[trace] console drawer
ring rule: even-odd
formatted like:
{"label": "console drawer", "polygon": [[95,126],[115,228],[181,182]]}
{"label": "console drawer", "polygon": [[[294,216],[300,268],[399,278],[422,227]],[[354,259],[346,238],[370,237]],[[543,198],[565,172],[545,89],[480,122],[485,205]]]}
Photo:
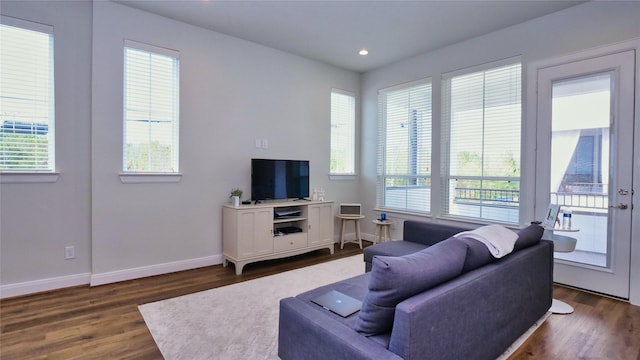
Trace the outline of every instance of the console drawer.
{"label": "console drawer", "polygon": [[282,236],[278,236],[274,237],[274,252],[283,251],[296,249],[303,248],[307,246],[307,233],[294,233]]}

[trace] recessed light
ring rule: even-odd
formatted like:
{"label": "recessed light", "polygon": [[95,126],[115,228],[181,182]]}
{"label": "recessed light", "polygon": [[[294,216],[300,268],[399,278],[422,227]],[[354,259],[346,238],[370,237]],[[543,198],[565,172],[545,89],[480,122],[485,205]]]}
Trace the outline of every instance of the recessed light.
{"label": "recessed light", "polygon": [[369,53],[370,52],[366,49],[362,49],[359,51],[359,55],[364,56],[368,55]]}

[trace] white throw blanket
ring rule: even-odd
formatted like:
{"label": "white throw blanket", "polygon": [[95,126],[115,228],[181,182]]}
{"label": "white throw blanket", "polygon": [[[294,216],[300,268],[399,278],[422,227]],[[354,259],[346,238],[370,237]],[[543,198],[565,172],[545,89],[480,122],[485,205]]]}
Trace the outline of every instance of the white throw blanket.
{"label": "white throw blanket", "polygon": [[492,255],[496,258],[500,258],[512,252],[518,236],[515,232],[500,225],[487,225],[470,231],[461,232],[453,236],[460,238],[470,238],[482,242],[489,250]]}

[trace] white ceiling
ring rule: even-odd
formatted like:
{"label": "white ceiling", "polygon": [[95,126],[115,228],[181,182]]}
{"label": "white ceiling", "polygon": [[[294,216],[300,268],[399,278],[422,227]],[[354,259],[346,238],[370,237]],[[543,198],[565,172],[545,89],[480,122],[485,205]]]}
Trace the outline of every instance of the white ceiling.
{"label": "white ceiling", "polygon": [[[284,1],[141,0],[115,0],[120,3],[143,10],[184,22],[354,71],[364,72],[413,56],[571,7],[583,2],[566,0],[474,1],[311,1],[292,0]],[[360,48],[367,48],[370,53],[365,57],[358,55]]]}

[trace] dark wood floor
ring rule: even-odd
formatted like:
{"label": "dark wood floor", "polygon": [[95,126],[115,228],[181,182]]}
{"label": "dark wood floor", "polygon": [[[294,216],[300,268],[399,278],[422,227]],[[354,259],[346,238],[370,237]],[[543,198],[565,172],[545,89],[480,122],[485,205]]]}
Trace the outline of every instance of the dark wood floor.
{"label": "dark wood floor", "polygon": [[[289,258],[247,265],[242,276],[236,276],[232,267],[224,268],[220,265],[153,277],[94,287],[83,286],[1,300],[0,305],[0,359],[163,359],[137,309],[138,305],[248,280],[314,264],[361,253],[356,244],[346,244],[344,250],[337,249],[333,257],[325,250]],[[576,310],[572,315],[552,315],[510,359],[607,359],[640,360],[640,308],[627,303],[562,287],[555,287],[555,296],[573,305]]]}

